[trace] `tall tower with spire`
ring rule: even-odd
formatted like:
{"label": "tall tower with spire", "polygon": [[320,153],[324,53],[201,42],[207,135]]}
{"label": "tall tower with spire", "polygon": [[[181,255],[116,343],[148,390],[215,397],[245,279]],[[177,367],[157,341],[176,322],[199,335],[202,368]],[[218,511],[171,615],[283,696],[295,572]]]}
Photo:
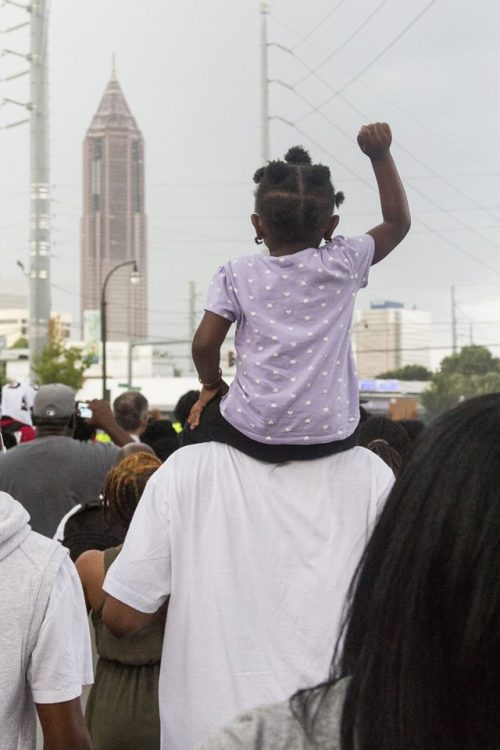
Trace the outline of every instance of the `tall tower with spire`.
{"label": "tall tower with spire", "polygon": [[140,283],[130,284],[131,266],[125,266],[112,275],[107,286],[107,338],[111,341],[129,341],[147,338],[147,270],[146,219],[144,201],[144,139],[128,106],[117,78],[113,59],[112,73],[97,111],[86,134],[83,145],[83,213],[81,229],[81,317],[83,330],[86,311],[99,311],[102,286],[108,272],[123,261],[136,260],[140,275]]}

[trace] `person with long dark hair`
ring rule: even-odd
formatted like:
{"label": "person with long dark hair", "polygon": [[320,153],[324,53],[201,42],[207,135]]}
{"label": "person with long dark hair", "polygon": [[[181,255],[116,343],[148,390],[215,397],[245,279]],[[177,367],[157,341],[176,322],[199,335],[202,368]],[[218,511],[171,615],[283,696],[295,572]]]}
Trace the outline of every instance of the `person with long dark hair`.
{"label": "person with long dark hair", "polygon": [[319,687],[297,693],[290,702],[251,711],[200,747],[204,750],[239,748],[366,750],[497,750],[500,746],[500,627],[500,405],[500,394],[489,394],[466,401],[437,420],[423,436],[391,492],[360,563],[348,597],[344,629],[337,643],[329,679]]}

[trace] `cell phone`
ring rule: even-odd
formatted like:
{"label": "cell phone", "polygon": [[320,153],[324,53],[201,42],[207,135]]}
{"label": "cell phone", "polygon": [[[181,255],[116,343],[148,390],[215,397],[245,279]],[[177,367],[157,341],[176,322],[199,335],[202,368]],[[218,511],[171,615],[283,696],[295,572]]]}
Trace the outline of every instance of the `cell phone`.
{"label": "cell phone", "polygon": [[93,415],[88,402],[84,401],[77,401],[77,412],[80,417],[84,419],[91,419]]}

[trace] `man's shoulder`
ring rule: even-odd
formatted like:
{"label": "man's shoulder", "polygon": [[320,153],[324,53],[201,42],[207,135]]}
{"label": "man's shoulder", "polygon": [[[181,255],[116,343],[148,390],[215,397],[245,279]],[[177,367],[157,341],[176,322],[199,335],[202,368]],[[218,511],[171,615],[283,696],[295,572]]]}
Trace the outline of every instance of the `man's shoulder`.
{"label": "man's shoulder", "polygon": [[44,437],[37,437],[30,441],[18,444],[18,445],[8,450],[6,454],[2,458],[10,460],[14,460],[30,453],[36,453],[51,449],[55,449],[59,446],[66,446],[68,440],[72,440],[70,436],[60,435],[52,435]]}
{"label": "man's shoulder", "polygon": [[340,456],[347,472],[354,472],[374,478],[389,479],[394,476],[392,471],[382,459],[374,453],[366,448],[361,446],[357,446],[335,456]]}
{"label": "man's shoulder", "polygon": [[111,443],[107,443],[88,441],[81,441],[70,438],[68,443],[62,446],[69,460],[76,461],[92,462],[96,460],[114,465],[121,450],[119,447]]}
{"label": "man's shoulder", "polygon": [[26,462],[31,455],[38,452],[37,439],[31,441],[19,444],[9,449],[4,455],[0,455],[0,472],[7,470],[10,467],[16,467],[20,465],[26,465]]}
{"label": "man's shoulder", "polygon": [[183,446],[170,455],[168,459],[164,462],[163,466],[178,464],[189,463],[193,461],[202,461],[207,460],[214,455],[226,452],[230,447],[225,444],[214,441],[210,441]]}
{"label": "man's shoulder", "polygon": [[76,446],[75,451],[100,452],[104,454],[109,453],[118,453],[121,449],[113,443],[98,441],[81,441],[72,439],[72,443]]}
{"label": "man's shoulder", "polygon": [[41,570],[46,569],[49,565],[56,570],[60,565],[63,559],[68,555],[68,551],[60,543],[34,531],[29,532],[19,546],[19,550],[23,555],[25,559],[29,561],[34,568]]}
{"label": "man's shoulder", "polygon": [[190,482],[196,481],[202,473],[206,478],[214,474],[225,475],[232,467],[239,476],[247,476],[256,482],[261,475],[264,481],[271,481],[273,474],[269,467],[278,466],[280,477],[284,477],[284,473],[300,478],[308,472],[327,477],[333,473],[336,477],[344,477],[349,481],[380,485],[385,485],[393,480],[393,474],[387,465],[371,451],[359,446],[327,457],[305,461],[292,461],[279,464],[273,464],[255,459],[228,445],[213,441],[183,447],[172,454],[153,476],[153,482],[162,482],[168,474],[173,474],[176,478],[183,477]]}

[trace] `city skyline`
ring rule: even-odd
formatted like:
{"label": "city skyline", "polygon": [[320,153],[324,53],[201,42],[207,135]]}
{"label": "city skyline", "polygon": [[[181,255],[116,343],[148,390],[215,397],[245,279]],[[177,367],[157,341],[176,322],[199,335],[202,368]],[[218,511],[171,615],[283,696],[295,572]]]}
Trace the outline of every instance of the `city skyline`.
{"label": "city skyline", "polygon": [[[481,14],[472,6],[441,0],[432,4],[422,0],[410,7],[395,0],[332,4],[322,0],[305,7],[275,0],[269,4],[271,155],[276,158],[296,142],[310,148],[313,158],[331,166],[336,186],[346,193],[339,230],[345,234],[358,234],[378,222],[380,215],[373,177],[355,142],[358,127],[367,120],[388,120],[394,129],[394,154],[408,190],[413,218],[412,230],[401,247],[372,271],[368,287],[359,296],[359,307],[367,307],[372,299],[394,297],[432,312],[434,321],[433,348],[434,364],[451,351],[450,286],[456,285],[459,345],[468,343],[471,324],[475,343],[498,344],[498,275],[496,257],[500,239],[497,202],[500,168],[494,148],[500,106],[491,94],[500,57],[496,34],[500,11],[494,0],[481,0]],[[148,0],[148,23],[140,6],[133,3],[66,0],[52,5],[50,28],[50,62],[53,241],[52,283],[53,308],[73,313],[75,338],[79,332],[79,227],[81,212],[81,136],[94,110],[115,49],[120,77],[133,111],[139,115],[148,146],[147,196],[150,273],[148,306],[152,339],[186,335],[189,329],[189,281],[196,281],[196,312],[199,316],[211,274],[229,258],[255,252],[249,218],[252,208],[252,174],[259,165],[259,3],[247,0],[237,6],[224,0],[205,5],[189,0],[177,6]],[[28,260],[28,201],[27,128],[21,127],[1,132],[0,155],[5,168],[0,176],[2,277],[7,283],[18,274],[16,260]],[[2,96],[26,102],[26,78],[2,85]],[[0,12],[2,29],[23,20],[22,11],[5,5]],[[2,77],[19,72],[22,63],[5,55],[0,62]],[[10,49],[26,50],[27,40],[23,29],[7,37]],[[2,126],[23,116],[12,104],[1,109]]]}

